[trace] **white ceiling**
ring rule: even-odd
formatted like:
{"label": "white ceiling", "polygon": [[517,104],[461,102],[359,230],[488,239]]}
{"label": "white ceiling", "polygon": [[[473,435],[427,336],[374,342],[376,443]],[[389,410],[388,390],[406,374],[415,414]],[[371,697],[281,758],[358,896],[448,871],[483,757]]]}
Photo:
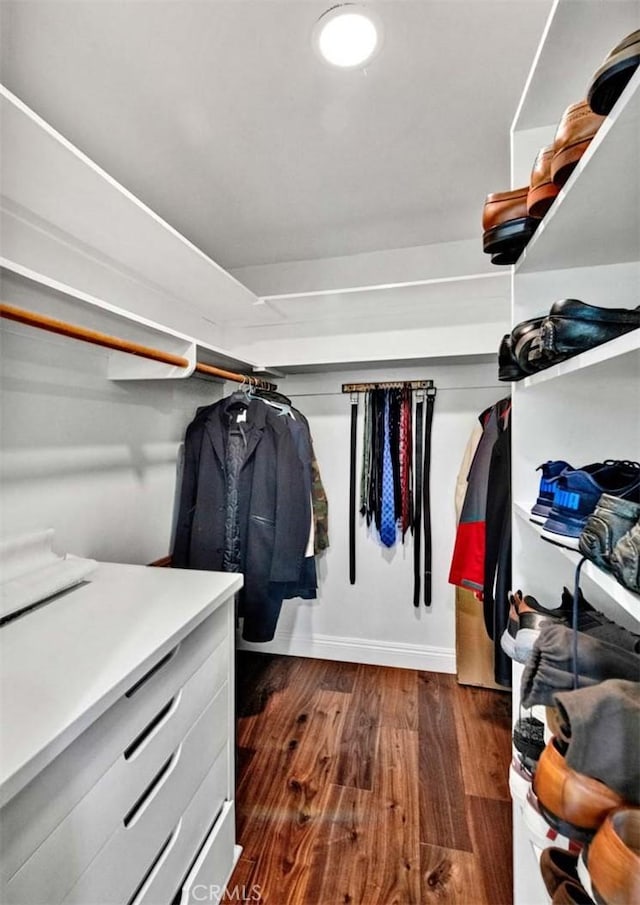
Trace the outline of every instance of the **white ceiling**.
{"label": "white ceiling", "polygon": [[552,0],[391,0],[370,3],[384,23],[384,47],[367,70],[339,71],[322,64],[311,49],[310,36],[315,20],[333,3],[314,0],[87,0],[81,2],[2,0],[2,83],[79,148],[225,268],[344,255],[479,237],[484,194],[508,188],[508,130]]}

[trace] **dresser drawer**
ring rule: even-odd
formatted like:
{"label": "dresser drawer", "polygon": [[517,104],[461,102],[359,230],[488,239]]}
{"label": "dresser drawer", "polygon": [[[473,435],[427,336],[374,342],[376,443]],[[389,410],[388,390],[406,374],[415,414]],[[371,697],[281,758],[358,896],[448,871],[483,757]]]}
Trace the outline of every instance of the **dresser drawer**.
{"label": "dresser drawer", "polygon": [[130,743],[115,763],[28,860],[9,882],[10,902],[28,904],[41,901],[59,902],[88,866],[121,821],[122,815],[129,811],[185,737],[198,718],[224,684],[228,669],[228,649],[224,646],[216,650],[189,679],[183,688],[165,704],[138,736]]}
{"label": "dresser drawer", "polygon": [[209,835],[183,885],[182,894],[179,900],[179,905],[194,905],[203,901],[214,905],[223,899],[226,886],[231,875],[236,861],[234,850],[235,828],[235,815],[233,802],[226,802],[219,818]]}
{"label": "dresser drawer", "polygon": [[[214,680],[218,685],[229,665],[229,642],[227,632],[227,607],[223,606],[209,617],[189,635],[168,655],[159,659],[133,687],[1,810],[0,815],[3,831],[3,849],[0,862],[0,879],[4,885],[19,869],[149,725],[212,654],[218,658],[219,673]],[[179,701],[174,716],[178,718],[183,702]],[[210,697],[216,688],[210,687]]]}
{"label": "dresser drawer", "polygon": [[226,748],[228,711],[228,687],[226,684],[215,699],[203,713],[184,740],[163,766],[130,810],[120,816],[119,826],[63,901],[69,905],[103,905],[127,902],[132,897],[153,860],[178,823],[188,804],[219,754],[222,746]]}
{"label": "dresser drawer", "polygon": [[[195,794],[183,816],[150,865],[140,887],[130,901],[129,905],[170,905],[188,873],[194,860],[194,854],[200,851],[203,841],[212,828],[220,821],[227,790],[228,758],[225,750],[220,755]],[[231,839],[231,851],[234,846]]]}

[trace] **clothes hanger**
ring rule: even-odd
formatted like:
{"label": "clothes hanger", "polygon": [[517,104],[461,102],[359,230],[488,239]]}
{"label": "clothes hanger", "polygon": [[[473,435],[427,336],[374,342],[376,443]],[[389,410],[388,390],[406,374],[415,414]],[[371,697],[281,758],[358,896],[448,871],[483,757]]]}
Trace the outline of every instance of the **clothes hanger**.
{"label": "clothes hanger", "polygon": [[226,409],[228,411],[237,411],[243,409],[247,409],[253,396],[249,394],[251,389],[250,379],[244,375],[239,389],[234,391],[228,398]]}
{"label": "clothes hanger", "polygon": [[283,394],[277,391],[264,389],[260,387],[256,387],[255,391],[254,391],[258,398],[259,398],[266,402],[268,401],[277,402],[290,406],[292,406],[291,400]]}

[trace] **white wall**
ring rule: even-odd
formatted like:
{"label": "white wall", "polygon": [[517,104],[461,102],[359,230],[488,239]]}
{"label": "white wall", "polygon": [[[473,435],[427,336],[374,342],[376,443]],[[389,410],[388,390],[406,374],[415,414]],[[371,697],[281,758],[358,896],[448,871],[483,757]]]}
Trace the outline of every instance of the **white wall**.
{"label": "white wall", "polygon": [[[169,553],[176,481],[176,464],[179,445],[197,406],[215,401],[221,395],[222,385],[192,377],[183,381],[113,382],[106,379],[107,350],[2,320],[1,461],[0,529],[3,537],[50,526],[56,530],[56,550],[111,561],[146,563]],[[95,313],[14,276],[3,278],[3,301],[93,327]]]}
{"label": "white wall", "polygon": [[[495,364],[402,368],[290,376],[279,382],[279,387],[310,420],[314,444],[329,502],[330,549],[318,559],[320,584],[317,601],[285,601],[275,640],[267,645],[242,645],[249,648],[338,659],[453,672],[455,668],[455,630],[454,589],[447,581],[455,530],[454,487],[466,442],[480,411],[506,394],[508,388],[497,383]],[[433,605],[428,609],[422,604],[418,610],[413,607],[413,548],[411,539],[388,550],[381,546],[374,528],[367,532],[364,520],[358,517],[357,540],[357,576],[355,586],[349,586],[348,545],[350,397],[341,393],[342,383],[366,380],[419,379],[433,378],[439,391],[436,399],[432,441]],[[360,469],[363,413],[361,396],[359,415],[358,482]]]}
{"label": "white wall", "polygon": [[[286,601],[275,641],[261,650],[445,671],[455,671],[454,589],[446,583],[455,529],[453,490],[464,447],[479,412],[505,394],[506,388],[497,383],[495,365],[420,366],[288,376],[278,385],[308,417],[329,501],[331,547],[319,560],[320,587],[317,601]],[[1,534],[6,536],[47,527],[56,529],[56,549],[103,560],[146,563],[169,552],[176,491],[176,466],[179,444],[197,407],[219,399],[224,389],[218,384],[194,378],[168,381],[114,382],[106,379],[107,350],[2,320],[2,431]],[[357,585],[348,582],[348,519],[349,397],[340,392],[344,381],[434,378],[439,391],[436,402],[432,448],[433,603],[430,609],[412,606],[413,568],[412,540],[386,551],[360,518],[357,531]],[[3,281],[2,300],[90,326],[105,327],[103,314],[9,274]],[[361,444],[363,418],[360,406],[359,440]]]}

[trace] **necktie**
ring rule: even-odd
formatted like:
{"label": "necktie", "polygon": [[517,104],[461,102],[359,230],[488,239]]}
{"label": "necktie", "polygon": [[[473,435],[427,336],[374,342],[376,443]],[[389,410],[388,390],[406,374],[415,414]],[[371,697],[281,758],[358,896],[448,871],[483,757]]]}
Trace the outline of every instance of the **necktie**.
{"label": "necktie", "polygon": [[396,537],[393,467],[391,454],[390,433],[390,415],[389,394],[385,392],[384,411],[383,459],[382,480],[382,499],[380,533],[380,539],[385,546],[390,547],[395,543]]}
{"label": "necktie", "polygon": [[405,387],[402,394],[400,423],[399,446],[401,493],[401,529],[403,541],[406,532],[412,523],[412,497],[411,488],[412,466],[412,447],[411,424],[412,412],[411,399],[411,391]]}

